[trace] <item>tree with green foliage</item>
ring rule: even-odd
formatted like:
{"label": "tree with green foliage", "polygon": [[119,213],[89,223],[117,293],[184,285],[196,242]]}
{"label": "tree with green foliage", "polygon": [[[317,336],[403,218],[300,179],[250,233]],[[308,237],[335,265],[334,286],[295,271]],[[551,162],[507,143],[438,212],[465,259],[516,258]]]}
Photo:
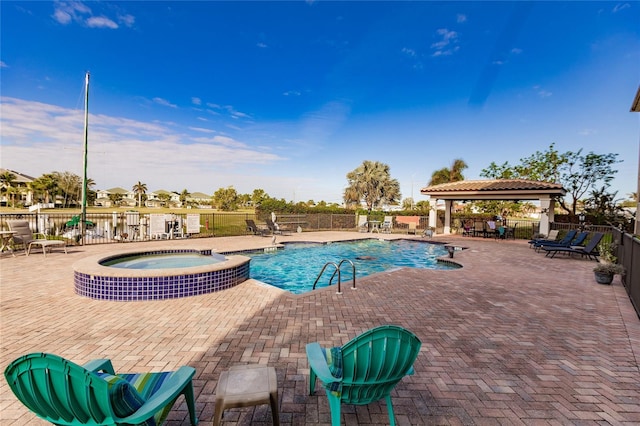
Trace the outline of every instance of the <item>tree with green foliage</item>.
{"label": "tree with green foliage", "polygon": [[231,186],[225,188],[221,188],[216,191],[213,195],[213,203],[214,207],[220,210],[225,211],[233,211],[237,210],[238,206],[238,194],[236,190]]}
{"label": "tree with green foliage", "polygon": [[162,192],[158,194],[157,193],[157,198],[160,202],[160,205],[164,207],[164,206],[168,206],[171,200],[171,194],[166,192]]}
{"label": "tree with green foliage", "polygon": [[179,195],[179,199],[182,207],[187,205],[187,200],[191,195],[191,194],[187,189],[183,189],[180,193]]}
{"label": "tree with green foliage", "polygon": [[464,176],[461,172],[469,166],[461,159],[455,159],[450,167],[448,169],[447,167],[434,171],[428,184],[429,186],[441,184],[446,183],[455,182],[464,180]]}
{"label": "tree with green foliage", "polygon": [[34,195],[38,201],[44,201],[44,203],[50,203],[55,195],[58,188],[58,184],[57,179],[55,175],[51,173],[47,174],[44,174],[36,179],[31,183],[31,187],[34,192]]}
{"label": "tree with green foliage", "polygon": [[589,197],[584,200],[584,205],[585,213],[596,223],[607,223],[614,226],[622,225],[626,225],[627,221],[624,217],[622,205],[620,203],[621,200],[616,199],[617,191],[613,192],[607,192],[607,186],[602,186],[601,188],[592,190]]}
{"label": "tree with green foliage", "polygon": [[347,174],[348,185],[344,192],[343,198],[346,204],[352,206],[364,203],[369,211],[385,204],[393,204],[398,202],[401,196],[399,182],[395,179],[391,178],[389,165],[379,162],[375,162],[366,160],[359,167]]}
{"label": "tree with green foliage", "polygon": [[426,200],[423,200],[416,203],[414,209],[416,211],[423,215],[428,215],[431,208],[431,206],[430,202]]}
{"label": "tree with green foliage", "polygon": [[404,199],[403,198],[402,205],[403,210],[413,210],[413,209],[415,206],[414,199],[410,197],[408,197]]}
{"label": "tree with green foliage", "polygon": [[238,197],[238,202],[240,207],[245,208],[249,207],[252,203],[251,202],[251,195],[249,194],[239,194]]}
{"label": "tree with green foliage", "polygon": [[0,176],[0,187],[5,194],[7,195],[7,199],[11,199],[12,207],[15,207],[14,190],[13,185],[16,179],[16,175],[7,170],[5,170]]}
{"label": "tree with green foliage", "polygon": [[531,156],[521,159],[519,165],[511,166],[508,162],[498,165],[492,162],[489,167],[481,171],[481,176],[492,179],[523,179],[561,184],[567,192],[570,199],[569,203],[563,198],[558,199],[560,206],[571,214],[575,216],[578,204],[583,196],[591,189],[595,189],[598,184],[609,185],[617,171],[613,169],[613,165],[621,161],[616,159],[618,154],[596,154],[592,152],[583,155],[582,149],[576,152],[568,151],[562,154],[554,148],[556,144],[552,143],[547,151],[542,152],[538,151]]}
{"label": "tree with green foliage", "polygon": [[146,184],[145,184],[140,181],[139,181],[132,187],[132,191],[138,196],[138,207],[142,207],[142,198],[144,194],[145,196],[147,189],[148,189]]}
{"label": "tree with green foliage", "polygon": [[123,197],[124,196],[120,193],[109,193],[108,198],[109,196],[109,199],[114,206],[118,206],[121,204]]}
{"label": "tree with green foliage", "polygon": [[270,198],[263,189],[254,189],[252,194],[251,195],[251,201],[253,205],[254,208],[259,207],[263,201],[268,199]]}

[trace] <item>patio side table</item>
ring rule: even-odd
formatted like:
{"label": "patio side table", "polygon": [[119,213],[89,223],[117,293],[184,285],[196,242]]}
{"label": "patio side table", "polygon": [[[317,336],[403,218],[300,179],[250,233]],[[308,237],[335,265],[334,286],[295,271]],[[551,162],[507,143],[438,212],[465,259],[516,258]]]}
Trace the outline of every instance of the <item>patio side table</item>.
{"label": "patio side table", "polygon": [[221,373],[216,389],[214,418],[213,425],[218,426],[222,419],[223,411],[228,408],[244,407],[265,404],[270,404],[274,426],[279,424],[277,378],[275,368],[263,365],[237,365]]}

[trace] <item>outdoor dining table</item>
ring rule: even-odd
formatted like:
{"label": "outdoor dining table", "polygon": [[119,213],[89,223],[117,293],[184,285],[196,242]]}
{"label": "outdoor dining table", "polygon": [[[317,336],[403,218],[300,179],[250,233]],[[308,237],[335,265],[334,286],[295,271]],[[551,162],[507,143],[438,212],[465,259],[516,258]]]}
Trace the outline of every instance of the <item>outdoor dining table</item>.
{"label": "outdoor dining table", "polygon": [[379,227],[380,221],[378,220],[369,220],[368,223],[371,224],[371,228],[369,232],[373,233],[374,232],[380,232]]}
{"label": "outdoor dining table", "polygon": [[0,253],[5,252],[3,251],[8,250],[13,254],[11,255],[15,256],[12,245],[13,241],[13,237],[15,233],[14,231],[0,231]]}

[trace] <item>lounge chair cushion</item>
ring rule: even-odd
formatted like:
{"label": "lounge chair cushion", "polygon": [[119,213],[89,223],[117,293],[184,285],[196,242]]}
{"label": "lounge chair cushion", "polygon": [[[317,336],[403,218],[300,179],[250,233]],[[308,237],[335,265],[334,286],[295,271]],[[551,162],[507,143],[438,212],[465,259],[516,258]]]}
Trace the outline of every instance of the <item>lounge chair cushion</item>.
{"label": "lounge chair cushion", "polygon": [[[117,376],[101,373],[97,373],[109,383],[109,389],[111,404],[115,414],[120,417],[125,417],[134,413],[151,397],[174,372],[170,371],[161,373],[119,374]],[[152,417],[139,425],[147,426],[155,426],[163,423],[172,407],[173,404],[168,404],[164,409],[159,411]]]}
{"label": "lounge chair cushion", "polygon": [[[133,385],[126,380],[119,376],[105,373],[95,373],[108,383],[108,388],[110,401],[113,412],[120,418],[126,417],[136,412],[146,402]],[[156,424],[153,417],[143,424],[145,425],[152,426]]]}
{"label": "lounge chair cushion", "polygon": [[[342,353],[341,347],[328,348],[322,348],[323,353],[327,362],[329,369],[333,377],[337,379],[342,379],[343,375]],[[327,387],[336,397],[341,397],[341,381],[327,383]]]}

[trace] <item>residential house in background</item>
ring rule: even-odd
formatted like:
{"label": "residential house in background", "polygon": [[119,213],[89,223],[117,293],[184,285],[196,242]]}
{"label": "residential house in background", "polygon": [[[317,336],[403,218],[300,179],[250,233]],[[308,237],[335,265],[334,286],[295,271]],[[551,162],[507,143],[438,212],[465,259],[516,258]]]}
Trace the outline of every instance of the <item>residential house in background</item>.
{"label": "residential house in background", "polygon": [[179,207],[181,204],[180,200],[180,196],[178,193],[165,190],[162,189],[147,193],[147,200],[145,204],[146,207],[163,207],[164,199],[168,198],[168,205],[173,206]]}
{"label": "residential house in background", "polygon": [[[13,201],[17,207],[19,205],[28,206],[33,204],[33,192],[30,187],[30,185],[35,179],[35,178],[10,169],[0,168],[0,174],[4,174],[6,172],[13,174],[15,176],[15,180],[11,183],[11,187],[15,189]],[[2,186],[2,190],[0,193],[0,205],[5,206],[9,206],[11,203],[11,195],[5,190],[7,185],[3,181]]]}
{"label": "residential house in background", "polygon": [[210,195],[199,192],[193,192],[187,199],[187,201],[197,203],[199,208],[212,208],[212,196]]}
{"label": "residential house in background", "polygon": [[[118,187],[105,190],[98,190],[96,199],[94,205],[100,207],[111,207],[122,206],[135,207],[137,204],[137,200],[135,195],[133,191],[125,189]],[[121,200],[116,203],[112,200],[113,194],[119,194]]]}

